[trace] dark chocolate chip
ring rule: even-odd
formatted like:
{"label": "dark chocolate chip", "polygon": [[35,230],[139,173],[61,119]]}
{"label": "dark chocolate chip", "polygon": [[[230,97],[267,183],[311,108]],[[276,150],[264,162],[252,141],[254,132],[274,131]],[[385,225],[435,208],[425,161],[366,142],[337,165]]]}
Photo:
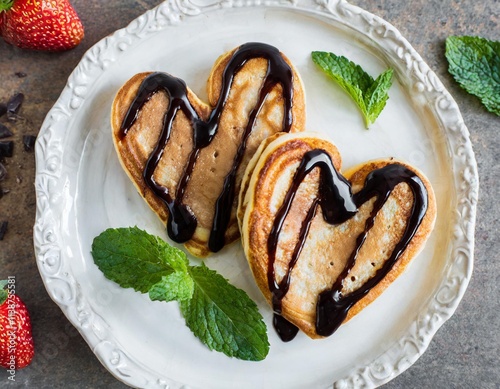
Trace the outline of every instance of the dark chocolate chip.
{"label": "dark chocolate chip", "polygon": [[1,139],[12,136],[13,134],[9,129],[9,128],[4,125],[0,123],[0,139]]}
{"label": "dark chocolate chip", "polygon": [[4,237],[7,231],[8,223],[7,221],[2,221],[0,224],[0,241],[3,240]]}
{"label": "dark chocolate chip", "polygon": [[6,112],[7,114],[7,104],[3,103],[0,103],[0,117],[4,115]]}
{"label": "dark chocolate chip", "polygon": [[15,75],[20,78],[23,78],[27,76],[28,75],[24,72],[16,72]]}
{"label": "dark chocolate chip", "polygon": [[30,152],[34,150],[34,148],[36,140],[36,136],[30,135],[24,135],[23,138],[23,143],[25,151]]}
{"label": "dark chocolate chip", "polygon": [[0,159],[4,158],[5,157],[12,157],[13,153],[14,146],[14,142],[12,141],[0,141]]}
{"label": "dark chocolate chip", "polygon": [[11,97],[7,104],[7,112],[9,119],[14,118],[16,118],[19,111],[24,100],[24,94],[22,93],[17,93],[17,94]]}

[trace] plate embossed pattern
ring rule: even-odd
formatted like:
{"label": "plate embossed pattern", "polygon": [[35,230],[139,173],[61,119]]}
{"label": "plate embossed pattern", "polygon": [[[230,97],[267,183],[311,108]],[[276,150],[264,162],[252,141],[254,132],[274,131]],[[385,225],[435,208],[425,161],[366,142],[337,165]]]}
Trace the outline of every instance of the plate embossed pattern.
{"label": "plate embossed pattern", "polygon": [[437,330],[453,314],[465,291],[472,272],[473,260],[475,212],[478,194],[477,168],[468,133],[457,106],[440,81],[406,40],[396,29],[384,20],[342,0],[292,1],[227,0],[206,2],[183,0],[176,0],[163,3],[142,15],[125,28],[102,40],[88,51],[70,77],[66,87],[44,122],[36,145],[36,182],[37,212],[34,230],[34,241],[38,267],[48,293],[68,318],[78,329],[104,366],[119,379],[132,386],[151,388],[180,388],[189,386],[159,374],[125,350],[110,330],[105,317],[94,310],[85,295],[69,264],[75,254],[65,248],[64,243],[69,237],[65,226],[74,214],[65,208],[71,196],[71,177],[80,162],[81,150],[72,143],[72,147],[67,146],[68,130],[75,114],[87,101],[93,86],[112,64],[135,45],[159,32],[178,26],[187,20],[219,10],[243,9],[247,8],[278,9],[310,15],[319,19],[338,23],[375,42],[382,55],[399,62],[399,77],[408,80],[408,87],[416,97],[427,101],[441,128],[438,140],[446,144],[452,169],[457,201],[455,213],[449,222],[453,229],[448,261],[438,288],[403,336],[374,360],[368,363],[354,364],[348,375],[331,378],[334,388],[371,387],[382,385],[411,366],[425,350]]}

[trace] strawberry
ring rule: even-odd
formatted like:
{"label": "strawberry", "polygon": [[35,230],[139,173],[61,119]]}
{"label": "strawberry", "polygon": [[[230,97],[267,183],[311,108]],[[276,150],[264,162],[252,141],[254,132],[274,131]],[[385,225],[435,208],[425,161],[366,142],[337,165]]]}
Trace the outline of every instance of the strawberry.
{"label": "strawberry", "polygon": [[[34,345],[32,335],[30,317],[27,309],[25,305],[18,296],[13,293],[12,285],[10,278],[8,282],[7,280],[0,281],[0,359],[0,365],[8,369],[13,370],[19,369],[29,365],[34,355]],[[6,284],[8,290],[4,289]]]}
{"label": "strawberry", "polygon": [[6,42],[22,48],[38,50],[61,51],[70,49],[79,44],[84,35],[83,26],[76,12],[67,0],[0,0],[0,33]]}

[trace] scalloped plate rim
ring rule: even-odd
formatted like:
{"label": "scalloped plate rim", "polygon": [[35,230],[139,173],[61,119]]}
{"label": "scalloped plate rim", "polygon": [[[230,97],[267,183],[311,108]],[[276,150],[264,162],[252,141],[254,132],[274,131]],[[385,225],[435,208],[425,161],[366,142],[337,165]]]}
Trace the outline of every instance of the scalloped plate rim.
{"label": "scalloped plate rim", "polygon": [[[145,374],[141,377],[124,375],[120,370],[119,364],[112,366],[110,362],[105,360],[101,351],[102,347],[112,346],[115,351],[122,352],[116,339],[100,339],[85,326],[90,324],[80,317],[81,313],[72,301],[66,304],[58,298],[58,291],[52,284],[53,280],[44,267],[50,267],[50,260],[57,261],[57,255],[49,251],[57,247],[57,234],[49,224],[47,233],[47,219],[51,220],[52,214],[50,203],[55,200],[47,192],[48,185],[43,180],[58,179],[57,150],[52,155],[49,150],[53,115],[63,115],[70,121],[72,109],[70,98],[76,95],[72,87],[79,77],[78,72],[84,72],[84,61],[92,62],[92,58],[120,38],[128,35],[128,30],[138,23],[161,19],[161,14],[165,7],[173,18],[170,22],[175,26],[175,16],[189,16],[189,9],[182,10],[182,5],[190,5],[189,1],[179,1],[170,4],[174,9],[168,9],[168,3],[163,3],[141,15],[124,28],[101,40],[88,50],[68,79],[68,83],[61,95],[48,114],[41,128],[39,138],[36,145],[36,174],[35,183],[37,202],[36,222],[34,228],[34,242],[38,268],[47,291],[69,320],[80,332],[102,364],[118,379],[128,384],[139,384],[143,382],[149,387],[159,387],[168,384],[139,362],[124,355],[123,357],[139,367],[138,371]],[[430,69],[398,30],[384,20],[358,7],[341,0],[317,1],[321,8],[314,8],[315,4],[310,2],[303,7],[300,1],[287,3],[277,0],[266,1],[264,5],[259,1],[234,2],[221,0],[205,6],[193,4],[195,11],[208,12],[222,8],[269,7],[307,13],[339,21],[367,36],[358,26],[350,25],[332,10],[333,6],[337,6],[362,18],[377,22],[394,35],[411,57],[411,61],[419,61],[419,71],[433,78],[434,88],[440,88],[439,92],[445,96],[452,110],[456,110],[454,117],[458,133],[463,139],[464,156],[467,161],[464,165],[470,175],[468,182],[470,191],[464,208],[467,218],[463,220],[461,226],[464,230],[465,250],[464,254],[467,269],[458,292],[447,310],[441,313],[438,322],[426,335],[425,339],[416,346],[418,351],[400,364],[387,376],[376,382],[376,378],[370,375],[370,368],[376,367],[377,360],[362,368],[356,367],[352,374],[339,380],[335,386],[343,387],[348,383],[355,384],[358,378],[362,377],[373,385],[380,385],[389,381],[411,366],[425,351],[437,330],[452,316],[464,294],[471,277],[473,267],[474,229],[478,188],[477,167],[469,135],[455,101]],[[170,25],[168,20],[165,25],[157,27],[160,31]],[[75,281],[70,274],[66,274],[69,283]],[[98,76],[105,72],[104,68],[97,70]],[[453,168],[459,163],[454,160]],[[50,258],[48,252],[56,256]],[[61,124],[55,124],[57,130]],[[59,251],[59,260],[63,257]],[[73,302],[79,300],[76,295]],[[441,118],[445,123],[450,121]],[[125,46],[122,51],[129,48]]]}

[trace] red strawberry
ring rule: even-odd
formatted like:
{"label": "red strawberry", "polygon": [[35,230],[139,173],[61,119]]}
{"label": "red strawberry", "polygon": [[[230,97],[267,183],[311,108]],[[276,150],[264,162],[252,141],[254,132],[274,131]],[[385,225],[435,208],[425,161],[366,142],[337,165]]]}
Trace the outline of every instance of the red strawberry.
{"label": "red strawberry", "polygon": [[70,49],[79,44],[84,35],[83,26],[77,14],[67,0],[0,0],[0,33],[6,42],[22,48],[52,51],[61,51]]}
{"label": "red strawberry", "polygon": [[[0,281],[1,290],[0,294],[0,365],[10,370],[20,369],[29,365],[34,355],[34,346],[31,328],[31,324],[27,308],[18,296],[13,293],[12,283],[10,281]],[[8,290],[2,288],[6,285]]]}

